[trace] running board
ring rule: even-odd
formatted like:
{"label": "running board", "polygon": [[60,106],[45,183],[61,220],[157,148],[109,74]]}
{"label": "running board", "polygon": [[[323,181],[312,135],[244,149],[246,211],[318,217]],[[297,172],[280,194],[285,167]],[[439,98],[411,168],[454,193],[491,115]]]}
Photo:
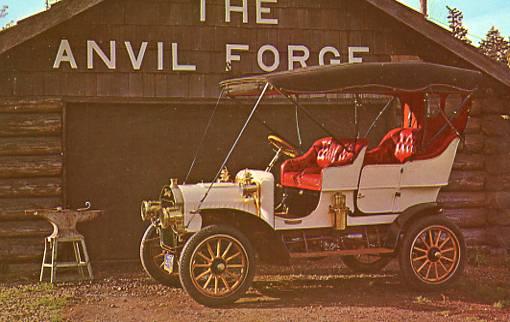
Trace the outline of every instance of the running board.
{"label": "running board", "polygon": [[340,256],[345,256],[373,254],[390,254],[394,253],[394,249],[386,248],[366,248],[364,249],[352,249],[346,250],[328,251],[312,252],[308,252],[290,253],[290,258],[298,259],[301,258],[315,258],[319,257]]}

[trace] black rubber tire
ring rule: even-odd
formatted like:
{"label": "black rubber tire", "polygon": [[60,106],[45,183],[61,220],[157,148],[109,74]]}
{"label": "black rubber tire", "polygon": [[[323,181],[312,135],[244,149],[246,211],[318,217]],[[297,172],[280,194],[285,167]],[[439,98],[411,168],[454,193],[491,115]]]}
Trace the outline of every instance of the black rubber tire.
{"label": "black rubber tire", "polygon": [[[144,234],[140,243],[140,259],[143,267],[145,271],[151,278],[155,280],[161,284],[172,287],[180,287],[180,283],[178,271],[170,274],[158,265],[153,259],[154,253],[152,249],[159,246],[159,240],[151,241],[157,238],[159,239],[156,227],[154,225],[150,225],[146,230]],[[164,260],[162,258],[161,262]],[[157,246],[154,244],[157,243]]]}
{"label": "black rubber tire", "polygon": [[[204,228],[192,236],[186,243],[181,254],[180,261],[180,273],[179,273],[181,284],[188,294],[198,303],[206,306],[213,307],[230,304],[234,302],[242,296],[250,287],[256,272],[256,267],[255,252],[250,242],[243,233],[233,227],[221,225],[213,225]],[[227,235],[234,238],[241,244],[245,251],[247,263],[247,272],[241,285],[232,293],[223,297],[211,297],[201,293],[195,286],[192,280],[191,266],[192,257],[195,250],[205,239],[216,235]]]}
{"label": "black rubber tire", "polygon": [[[436,291],[441,290],[452,284],[462,275],[466,260],[466,248],[464,238],[459,228],[453,223],[443,216],[437,215],[434,215],[421,218],[410,224],[404,233],[404,236],[401,242],[398,257],[399,257],[400,273],[402,281],[413,289],[423,291]],[[415,239],[425,228],[434,226],[444,226],[454,234],[458,242],[458,259],[453,270],[445,280],[439,282],[427,283],[419,278],[415,273],[412,266],[411,253],[411,248]]]}
{"label": "black rubber tire", "polygon": [[344,264],[351,270],[356,273],[362,273],[373,274],[379,272],[390,263],[393,258],[388,256],[381,256],[379,259],[372,263],[365,263],[359,260],[358,260],[356,256],[342,256],[341,258]]}

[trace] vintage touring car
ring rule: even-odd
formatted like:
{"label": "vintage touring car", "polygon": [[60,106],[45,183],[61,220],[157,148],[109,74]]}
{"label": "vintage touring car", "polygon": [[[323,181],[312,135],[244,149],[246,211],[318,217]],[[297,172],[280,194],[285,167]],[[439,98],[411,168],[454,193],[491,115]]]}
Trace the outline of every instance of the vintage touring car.
{"label": "vintage touring car", "polygon": [[[162,190],[159,200],[142,202],[141,217],[151,223],[142,240],[140,250],[142,263],[150,276],[165,284],[177,283],[177,275],[183,288],[199,303],[212,306],[230,303],[242,296],[252,282],[257,260],[286,264],[293,258],[317,258],[338,255],[350,269],[361,272],[375,272],[381,269],[394,257],[398,257],[403,281],[415,288],[433,290],[446,286],[461,275],[466,257],[464,239],[459,229],[442,215],[442,210],[436,201],[441,188],[447,185],[457,149],[467,122],[471,96],[475,92],[480,76],[480,72],[423,62],[373,63],[323,66],[235,79],[221,82],[222,96],[233,98],[254,96],[258,99],[214,179],[208,183],[182,184],[173,179]],[[315,119],[316,124],[324,128],[328,136],[319,139],[304,153],[278,135],[271,134],[268,138],[276,154],[265,170],[243,169],[231,180],[225,167],[231,155],[264,98],[278,95],[286,98],[313,121],[315,116],[300,103],[318,97],[382,97],[386,100],[365,136],[359,136],[359,126],[353,138],[337,138]],[[400,126],[389,130],[376,146],[370,147],[366,138],[376,122],[393,107],[399,111]],[[278,169],[274,168],[281,158],[286,158]],[[359,106],[356,102],[353,107],[355,114]]]}

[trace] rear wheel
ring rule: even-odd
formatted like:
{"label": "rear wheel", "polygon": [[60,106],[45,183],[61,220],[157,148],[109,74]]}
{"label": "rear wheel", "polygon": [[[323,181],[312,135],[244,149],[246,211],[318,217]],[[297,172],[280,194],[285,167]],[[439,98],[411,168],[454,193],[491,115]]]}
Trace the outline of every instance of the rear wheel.
{"label": "rear wheel", "polygon": [[436,290],[441,289],[452,283],[462,274],[466,257],[466,249],[463,236],[458,227],[445,218],[440,216],[430,216],[418,220],[412,224],[405,233],[400,250],[399,258],[399,262],[401,270],[401,275],[404,281],[414,288],[422,290]]}
{"label": "rear wheel", "polygon": [[255,260],[254,251],[248,239],[238,230],[228,226],[220,226],[214,225],[205,228],[193,235],[185,245],[180,260],[180,279],[183,287],[194,300],[201,304],[208,306],[217,306],[232,303],[242,296],[250,286],[255,273]]}
{"label": "rear wheel", "polygon": [[368,254],[366,255],[342,256],[342,260],[346,266],[354,272],[359,273],[376,273],[380,271],[393,259],[390,257],[373,254]]}
{"label": "rear wheel", "polygon": [[140,257],[143,268],[148,275],[155,280],[164,285],[175,287],[180,286],[180,283],[177,270],[174,267],[174,273],[169,273],[163,268],[164,264],[164,252],[160,245],[160,239],[155,226],[151,224],[146,230],[142,238],[140,246]]}

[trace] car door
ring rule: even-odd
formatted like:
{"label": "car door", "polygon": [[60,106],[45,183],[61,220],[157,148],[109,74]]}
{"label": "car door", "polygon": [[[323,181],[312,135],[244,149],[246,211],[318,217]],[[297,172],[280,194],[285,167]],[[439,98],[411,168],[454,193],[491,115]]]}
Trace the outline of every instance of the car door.
{"label": "car door", "polygon": [[403,168],[403,164],[388,164],[386,165],[368,165],[363,168],[361,174],[357,198],[357,208],[360,212],[368,214],[387,213],[393,213],[396,208],[398,208],[396,199],[400,194],[399,189]]}

